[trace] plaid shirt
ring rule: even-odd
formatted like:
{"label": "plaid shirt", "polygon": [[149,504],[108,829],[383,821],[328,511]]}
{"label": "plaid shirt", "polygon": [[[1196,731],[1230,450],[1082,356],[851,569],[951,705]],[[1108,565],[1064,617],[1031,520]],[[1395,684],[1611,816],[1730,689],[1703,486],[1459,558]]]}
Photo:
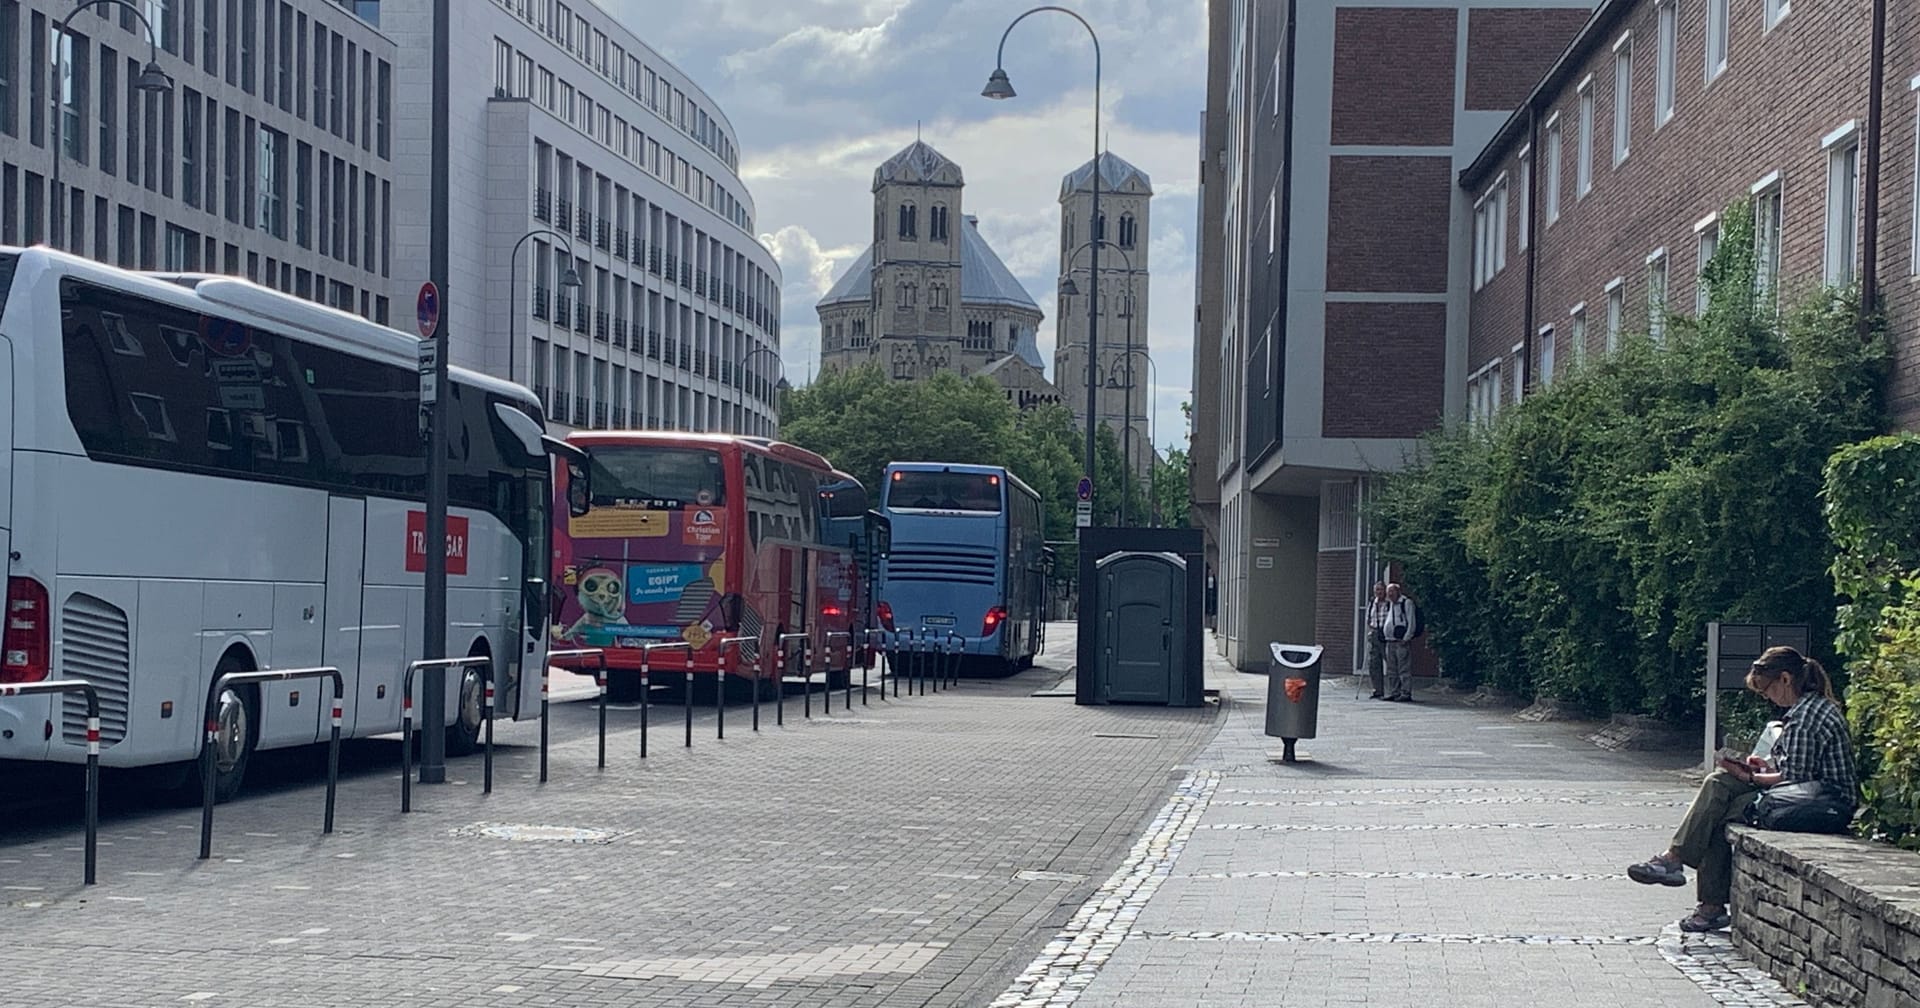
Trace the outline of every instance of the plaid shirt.
{"label": "plaid shirt", "polygon": [[1775,767],[1784,774],[1786,784],[1819,780],[1857,800],[1858,784],[1846,721],[1838,705],[1820,693],[1807,693],[1789,710],[1784,719],[1785,727],[1773,750],[1772,756]]}

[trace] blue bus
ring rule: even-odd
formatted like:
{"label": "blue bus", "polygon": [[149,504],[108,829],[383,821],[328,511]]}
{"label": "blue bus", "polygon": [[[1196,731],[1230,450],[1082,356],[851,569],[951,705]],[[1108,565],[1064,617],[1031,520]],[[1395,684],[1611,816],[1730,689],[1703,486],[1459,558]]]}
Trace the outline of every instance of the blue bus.
{"label": "blue bus", "polygon": [[863,485],[849,474],[835,470],[831,482],[823,482],[819,490],[820,502],[817,512],[823,543],[852,550],[857,566],[857,582],[852,601],[854,607],[851,623],[862,646],[866,645],[865,629],[881,626],[874,611],[876,595],[873,587],[879,583],[881,563],[890,546],[889,524],[885,516],[869,508],[869,495]]}
{"label": "blue bus", "polygon": [[1031,665],[1042,644],[1047,576],[1042,504],[1034,491],[1003,467],[937,462],[892,462],[886,467],[880,512],[890,522],[891,546],[882,568],[877,614],[884,629],[941,635],[949,631],[964,637],[966,654],[987,660],[1005,674]]}

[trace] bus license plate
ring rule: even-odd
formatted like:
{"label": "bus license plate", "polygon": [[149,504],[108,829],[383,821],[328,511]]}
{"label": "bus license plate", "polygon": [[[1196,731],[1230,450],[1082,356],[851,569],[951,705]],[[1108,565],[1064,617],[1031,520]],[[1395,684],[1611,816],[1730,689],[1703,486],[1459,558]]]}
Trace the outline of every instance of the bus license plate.
{"label": "bus license plate", "polygon": [[954,617],[948,616],[927,616],[923,618],[923,624],[929,626],[937,626],[950,627],[955,625],[955,621]]}

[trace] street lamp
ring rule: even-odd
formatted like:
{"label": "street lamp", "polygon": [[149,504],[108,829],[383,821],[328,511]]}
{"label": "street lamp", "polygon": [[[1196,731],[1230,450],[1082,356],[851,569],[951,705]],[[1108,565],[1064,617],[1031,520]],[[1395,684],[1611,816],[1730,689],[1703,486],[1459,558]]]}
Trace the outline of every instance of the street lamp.
{"label": "street lamp", "polygon": [[[1155,424],[1154,393],[1157,388],[1157,367],[1152,358],[1148,347],[1133,347],[1129,338],[1129,345],[1120,358],[1124,362],[1125,380],[1123,385],[1116,376],[1109,375],[1108,388],[1126,388],[1123,437],[1131,433],[1131,391],[1133,387],[1132,355],[1139,354],[1145,359],[1149,370],[1149,383],[1146,409],[1149,428],[1149,480],[1148,484],[1150,524],[1157,524],[1157,519],[1151,516],[1157,514],[1157,504],[1153,499],[1153,486],[1151,474],[1156,470],[1157,457],[1154,432]],[[1132,465],[1130,448],[1122,447],[1128,470]],[[1129,336],[1131,335],[1131,313],[1129,313]],[[1131,445],[1129,438],[1122,443]]]}
{"label": "street lamp", "polygon": [[[991,99],[1002,100],[1014,97],[1016,93],[1004,68],[1004,49],[1006,40],[1015,26],[1031,15],[1044,11],[1062,12],[1077,21],[1089,32],[1094,47],[1094,113],[1091,224],[1088,232],[1095,240],[1090,258],[1091,276],[1098,277],[1100,166],[1100,103],[1101,57],[1097,34],[1083,17],[1066,7],[1047,5],[1033,8],[1016,17],[1003,33],[996,55],[996,65],[981,95]],[[1086,380],[1086,421],[1084,457],[1085,477],[1091,482],[1095,472],[1095,428],[1097,385],[1093,364],[1097,354],[1097,312],[1090,311],[1088,319],[1088,368]]]}
{"label": "street lamp", "polygon": [[[774,359],[775,373],[779,373],[781,369],[780,357],[776,348],[764,345],[754,346],[740,363],[740,368],[751,376],[748,366],[759,354],[766,354]],[[777,409],[777,403],[774,402],[773,395],[778,386],[775,382],[769,381],[767,390],[763,398]],[[769,425],[768,436],[772,434],[771,424]]]}
{"label": "street lamp", "polygon": [[49,227],[51,244],[58,249],[66,246],[64,205],[66,201],[61,191],[61,173],[63,159],[62,132],[66,103],[62,73],[69,65],[63,56],[70,23],[80,12],[105,4],[118,6],[132,13],[142,24],[150,43],[150,59],[134,79],[134,89],[144,93],[171,92],[174,83],[157,63],[157,37],[151,24],[138,6],[129,0],[80,0],[59,23],[53,39],[54,51],[51,65],[53,111]]}
{"label": "street lamp", "polygon": [[510,254],[509,310],[507,339],[509,356],[507,378],[511,382],[516,380],[517,346],[514,338],[517,315],[516,298],[520,278],[517,269],[517,256],[522,247],[528,240],[541,235],[549,236],[555,239],[565,248],[569,263],[560,276],[559,286],[562,291],[578,290],[582,285],[578,272],[572,265],[574,254],[567,237],[549,229],[539,228],[527,232],[516,242]]}
{"label": "street lamp", "polygon": [[[1133,335],[1132,278],[1135,271],[1126,248],[1097,237],[1076,247],[1067,257],[1068,275],[1063,276],[1058,285],[1059,294],[1066,297],[1076,296],[1080,293],[1070,274],[1075,260],[1081,251],[1108,247],[1120,253],[1126,265],[1128,279],[1126,297],[1121,300],[1122,316],[1127,321],[1126,352],[1132,352]],[[1121,476],[1120,524],[1124,527],[1128,524],[1131,457],[1130,445],[1131,385],[1123,406],[1122,452],[1124,461]],[[1090,320],[1099,312],[1098,274],[1091,274],[1088,309]],[[1096,383],[1094,376],[1102,371],[1090,348],[1087,364],[1089,384]],[[1089,430],[1095,421],[1090,407]]]}

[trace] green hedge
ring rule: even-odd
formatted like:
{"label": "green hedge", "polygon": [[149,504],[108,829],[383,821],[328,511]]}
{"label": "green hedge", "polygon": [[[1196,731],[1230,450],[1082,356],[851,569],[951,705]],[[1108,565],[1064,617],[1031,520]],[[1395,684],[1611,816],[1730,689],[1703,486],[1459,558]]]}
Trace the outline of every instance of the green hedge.
{"label": "green hedge", "polygon": [[1865,801],[1860,828],[1868,835],[1920,851],[1920,435],[1903,433],[1850,445],[1833,454],[1826,469],[1826,516],[1837,551],[1832,566],[1834,588],[1847,602],[1839,608],[1838,647],[1849,660],[1850,680],[1846,701],[1858,749]]}
{"label": "green hedge", "polygon": [[1881,339],[1862,340],[1851,298],[1816,290],[1780,316],[1753,295],[1752,215],[1739,203],[1722,214],[1722,242],[1707,270],[1711,303],[1699,319],[1669,315],[1661,341],[1626,332],[1618,350],[1577,365],[1559,381],[1501,409],[1495,419],[1435,435],[1405,470],[1386,479],[1371,511],[1383,556],[1402,562],[1410,590],[1428,609],[1431,642],[1449,676],[1572,701],[1596,713],[1631,712],[1677,719],[1701,715],[1705,623],[1711,620],[1807,622],[1820,642],[1832,639],[1835,599],[1827,571],[1833,552],[1819,497],[1827,457],[1839,446],[1875,434],[1882,422],[1880,390],[1886,355]]}

